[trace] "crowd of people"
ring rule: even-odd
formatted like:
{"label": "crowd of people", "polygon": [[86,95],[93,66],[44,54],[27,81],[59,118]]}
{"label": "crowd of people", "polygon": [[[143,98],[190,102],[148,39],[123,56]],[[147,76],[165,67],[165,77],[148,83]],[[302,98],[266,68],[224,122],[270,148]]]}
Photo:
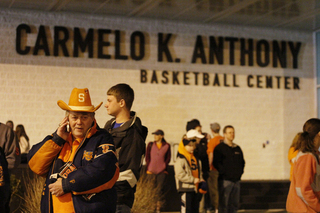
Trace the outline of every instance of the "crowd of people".
{"label": "crowd of people", "polygon": [[244,170],[245,163],[243,153],[240,147],[233,142],[235,135],[234,127],[230,125],[225,126],[223,130],[223,137],[219,134],[221,126],[217,123],[210,124],[213,137],[206,133],[202,132],[200,123],[196,118],[187,123],[186,128],[187,132],[183,137],[178,149],[178,158],[174,165],[176,184],[177,189],[181,196],[181,212],[198,212],[202,213],[209,212],[237,212],[239,206],[240,196],[240,180]]}
{"label": "crowd of people", "polygon": [[[181,197],[181,212],[198,212],[202,213],[207,212],[237,212],[239,203],[240,187],[240,181],[243,171],[245,163],[241,149],[239,146],[233,143],[234,135],[234,127],[228,125],[223,128],[223,136],[219,135],[220,127],[219,123],[214,123],[210,124],[213,137],[201,131],[201,126],[199,120],[193,119],[187,123],[187,132],[183,137],[179,145],[177,159],[174,165],[176,184],[177,189]],[[287,198],[286,210],[292,213],[305,212],[309,212],[313,213],[320,212],[320,166],[319,162],[320,154],[320,120],[316,118],[311,118],[303,124],[302,132],[298,132],[294,138],[288,152],[288,159],[291,166],[290,173],[290,179],[291,183]],[[206,148],[207,156],[203,152]],[[158,134],[159,130],[153,133]],[[163,130],[160,135],[164,135]]]}
{"label": "crowd of people", "polygon": [[[105,123],[104,128],[100,128],[95,119],[95,111],[101,107],[102,102],[96,106],[92,104],[88,88],[81,89],[73,88],[68,104],[61,100],[56,103],[65,113],[55,131],[30,148],[29,138],[23,125],[19,124],[14,131],[13,121],[9,121],[5,124],[0,123],[0,208],[9,213],[10,187],[10,170],[17,167],[21,163],[28,163],[29,168],[36,174],[47,177],[41,195],[41,212],[87,212],[104,212],[129,213],[134,203],[136,188],[144,158],[146,162],[146,175],[156,181],[161,193],[165,192],[169,163],[171,159],[171,146],[164,138],[165,132],[160,129],[153,132],[154,140],[146,145],[145,141],[148,133],[148,128],[142,125],[141,121],[131,109],[134,99],[134,90],[127,84],[118,84],[107,90],[107,101],[105,105],[107,111],[113,118]],[[240,181],[246,165],[241,147],[234,142],[235,134],[235,128],[230,125],[225,126],[220,136],[220,126],[217,122],[210,124],[211,134],[203,133],[199,120],[194,119],[186,123],[186,132],[182,137],[178,147],[177,156],[174,166],[176,188],[181,197],[181,212],[196,213],[217,212],[222,213],[237,212],[240,198]],[[287,201],[287,211],[292,212],[320,212],[320,178],[319,171],[320,119],[309,119],[303,127],[303,132],[299,132],[295,138],[289,151],[288,157],[292,167],[290,178],[291,183]],[[158,199],[155,211],[160,213],[162,201]]]}
{"label": "crowd of people", "polygon": [[[187,122],[186,129],[186,134],[183,135],[178,147],[177,158],[174,164],[174,170],[176,182],[176,187],[181,197],[181,212],[203,213],[210,212],[237,212],[239,204],[240,194],[240,180],[244,170],[245,162],[241,148],[233,142],[235,135],[234,127],[229,125],[223,128],[223,137],[219,134],[221,126],[217,123],[210,124],[212,135],[202,132],[202,127],[199,120],[193,119]],[[146,155],[147,169],[147,174],[152,175],[156,177],[156,182],[161,186],[165,185],[171,153],[169,144],[165,141],[163,130],[159,129],[154,132],[154,141],[148,143]],[[155,212],[160,212],[159,204]]]}

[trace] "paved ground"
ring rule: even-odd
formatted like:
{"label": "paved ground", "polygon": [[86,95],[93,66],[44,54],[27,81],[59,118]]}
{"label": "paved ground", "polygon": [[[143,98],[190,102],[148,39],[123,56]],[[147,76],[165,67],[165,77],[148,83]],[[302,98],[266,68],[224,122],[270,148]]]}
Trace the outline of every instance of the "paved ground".
{"label": "paved ground", "polygon": [[284,209],[273,209],[271,210],[240,210],[237,212],[242,213],[286,213],[288,212]]}
{"label": "paved ground", "polygon": [[[238,213],[286,213],[288,212],[284,209],[274,209],[270,210],[239,210]],[[180,213],[178,212],[164,212],[167,213]]]}

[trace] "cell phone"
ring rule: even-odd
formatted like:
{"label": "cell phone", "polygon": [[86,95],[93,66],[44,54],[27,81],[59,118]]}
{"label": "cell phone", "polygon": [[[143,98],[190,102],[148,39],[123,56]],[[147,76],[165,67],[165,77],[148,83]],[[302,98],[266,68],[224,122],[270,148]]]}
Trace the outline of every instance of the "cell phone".
{"label": "cell phone", "polygon": [[68,124],[66,126],[66,131],[69,132],[70,132],[70,125],[68,121]]}

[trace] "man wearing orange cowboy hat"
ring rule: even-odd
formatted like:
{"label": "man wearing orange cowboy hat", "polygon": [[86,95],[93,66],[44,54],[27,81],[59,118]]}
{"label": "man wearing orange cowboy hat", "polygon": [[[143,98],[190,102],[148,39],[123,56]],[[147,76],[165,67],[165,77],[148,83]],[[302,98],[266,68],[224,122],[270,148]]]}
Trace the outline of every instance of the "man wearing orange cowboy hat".
{"label": "man wearing orange cowboy hat", "polygon": [[41,212],[66,213],[111,212],[115,212],[117,196],[114,185],[119,175],[119,170],[112,136],[105,130],[100,128],[97,124],[95,118],[95,111],[101,106],[102,102],[96,107],[92,106],[88,88],[80,89],[74,88],[71,93],[69,104],[59,100],[57,104],[61,109],[66,110],[66,115],[61,121],[57,130],[51,135],[46,136],[43,141],[33,146],[28,155],[28,163],[31,170],[37,174],[42,176],[46,176],[46,182],[42,193],[41,206]]}

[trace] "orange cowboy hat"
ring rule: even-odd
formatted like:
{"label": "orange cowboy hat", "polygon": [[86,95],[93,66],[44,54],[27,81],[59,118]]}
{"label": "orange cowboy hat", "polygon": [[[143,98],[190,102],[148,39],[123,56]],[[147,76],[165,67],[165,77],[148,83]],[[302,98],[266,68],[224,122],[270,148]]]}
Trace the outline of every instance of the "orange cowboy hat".
{"label": "orange cowboy hat", "polygon": [[94,107],[91,102],[91,99],[89,94],[89,90],[86,88],[82,89],[74,88],[71,93],[69,101],[69,104],[66,104],[64,101],[60,100],[57,103],[60,108],[64,110],[73,111],[90,112],[94,112],[98,109],[99,109],[103,102],[101,102],[98,106]]}

